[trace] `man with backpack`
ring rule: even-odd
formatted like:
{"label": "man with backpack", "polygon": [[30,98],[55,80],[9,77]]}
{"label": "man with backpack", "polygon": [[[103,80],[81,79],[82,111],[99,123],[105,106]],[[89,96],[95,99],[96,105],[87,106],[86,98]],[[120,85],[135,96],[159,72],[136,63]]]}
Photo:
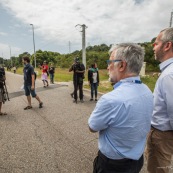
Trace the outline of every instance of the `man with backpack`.
{"label": "man with backpack", "polygon": [[31,97],[30,95],[31,93],[32,97],[37,99],[39,103],[39,108],[42,108],[43,107],[43,103],[40,99],[38,95],[36,94],[35,89],[35,74],[33,66],[30,64],[30,60],[28,56],[24,56],[22,59],[22,60],[24,64],[24,70],[23,68],[24,76],[24,86],[25,94],[27,98],[28,104],[29,105],[25,107],[24,110],[32,109],[31,101]]}

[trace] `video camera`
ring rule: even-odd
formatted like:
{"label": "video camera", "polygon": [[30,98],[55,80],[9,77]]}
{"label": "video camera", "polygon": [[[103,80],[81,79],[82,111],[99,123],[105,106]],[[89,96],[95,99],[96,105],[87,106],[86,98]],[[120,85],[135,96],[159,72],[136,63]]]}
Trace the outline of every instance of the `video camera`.
{"label": "video camera", "polygon": [[0,67],[0,80],[3,80],[5,75],[5,69],[2,67]]}
{"label": "video camera", "polygon": [[3,102],[4,104],[7,99],[9,102],[10,99],[9,98],[7,89],[5,81],[5,69],[2,67],[0,67],[0,89],[1,87],[0,94],[1,94],[3,99]]}

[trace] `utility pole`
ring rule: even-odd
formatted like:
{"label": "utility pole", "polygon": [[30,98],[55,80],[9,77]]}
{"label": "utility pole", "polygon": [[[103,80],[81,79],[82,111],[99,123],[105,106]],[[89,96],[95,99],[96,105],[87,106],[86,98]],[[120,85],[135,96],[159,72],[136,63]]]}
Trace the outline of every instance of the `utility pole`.
{"label": "utility pole", "polygon": [[82,25],[78,24],[74,27],[78,26],[82,27],[82,32],[81,30],[82,34],[82,61],[86,69],[86,44],[85,33],[85,29],[88,27],[84,24]]}
{"label": "utility pole", "polygon": [[3,53],[2,54],[3,64],[4,66],[4,62]]}
{"label": "utility pole", "polygon": [[170,28],[172,25],[173,14],[173,10],[171,13],[170,24]]}
{"label": "utility pole", "polygon": [[36,68],[36,60],[35,49],[35,45],[34,32],[34,25],[33,24],[29,24],[32,26],[33,36],[33,40],[34,52],[34,56],[35,66],[35,70]]}
{"label": "utility pole", "polygon": [[11,50],[11,46],[9,46],[10,50],[10,54],[11,66],[12,68],[12,63]]}
{"label": "utility pole", "polygon": [[69,40],[69,55],[71,52],[71,42]]}

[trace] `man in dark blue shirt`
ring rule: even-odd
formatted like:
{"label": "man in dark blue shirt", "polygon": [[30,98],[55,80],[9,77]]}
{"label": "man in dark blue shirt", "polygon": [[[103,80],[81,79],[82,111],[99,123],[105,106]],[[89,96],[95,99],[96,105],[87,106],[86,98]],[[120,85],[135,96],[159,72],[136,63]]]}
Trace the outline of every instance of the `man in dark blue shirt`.
{"label": "man in dark blue shirt", "polygon": [[23,60],[24,66],[23,73],[24,71],[24,85],[25,95],[27,96],[28,106],[25,107],[24,110],[30,109],[32,108],[31,101],[31,97],[30,95],[31,93],[32,97],[37,99],[39,103],[39,108],[42,108],[43,107],[43,103],[38,96],[35,91],[35,76],[34,69],[32,65],[30,65],[30,60],[28,56],[24,56],[22,60]]}

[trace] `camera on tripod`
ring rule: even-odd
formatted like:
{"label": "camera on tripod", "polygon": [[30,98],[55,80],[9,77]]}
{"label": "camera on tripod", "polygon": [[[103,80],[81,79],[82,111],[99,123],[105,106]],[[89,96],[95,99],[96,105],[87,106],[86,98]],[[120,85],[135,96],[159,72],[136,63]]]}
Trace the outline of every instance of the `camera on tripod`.
{"label": "camera on tripod", "polygon": [[7,89],[5,81],[5,69],[2,67],[0,67],[0,95],[1,93],[3,100],[2,98],[2,102],[5,103],[5,101],[9,100],[7,101],[11,100],[9,98]]}

